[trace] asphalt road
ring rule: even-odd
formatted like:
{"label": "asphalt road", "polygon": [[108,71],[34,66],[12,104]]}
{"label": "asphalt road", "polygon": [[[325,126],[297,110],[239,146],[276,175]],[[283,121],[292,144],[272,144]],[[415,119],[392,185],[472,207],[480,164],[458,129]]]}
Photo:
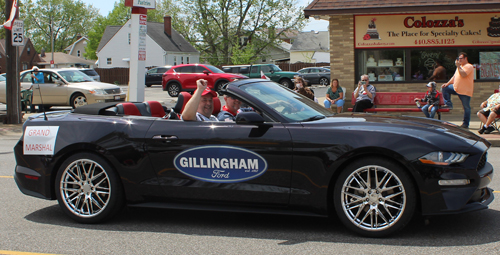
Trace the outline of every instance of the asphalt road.
{"label": "asphalt road", "polygon": [[[86,225],[75,223],[63,214],[56,201],[42,200],[24,195],[19,191],[12,177],[15,165],[12,149],[19,139],[20,133],[7,132],[0,127],[0,219],[0,254],[19,254],[23,252],[58,254],[498,254],[500,250],[500,220],[500,197],[490,205],[490,209],[465,214],[433,217],[427,220],[416,216],[414,221],[397,235],[381,239],[359,237],[343,227],[338,220],[312,217],[193,211],[139,208],[127,208],[115,219],[105,224]],[[496,169],[500,168],[500,148],[490,148],[489,159]],[[148,100],[170,100],[166,92],[156,93],[154,88],[149,90],[159,98],[149,98],[146,93]],[[500,178],[494,178],[490,187],[500,191]]]}

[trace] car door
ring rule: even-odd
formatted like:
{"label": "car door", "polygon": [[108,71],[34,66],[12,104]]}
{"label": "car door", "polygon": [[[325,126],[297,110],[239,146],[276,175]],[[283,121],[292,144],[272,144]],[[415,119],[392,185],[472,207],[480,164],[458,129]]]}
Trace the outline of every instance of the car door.
{"label": "car door", "polygon": [[[158,68],[152,68],[146,72],[145,83],[146,84],[156,84],[157,79],[156,75],[158,71]],[[161,82],[161,75],[160,77],[160,84]]]}
{"label": "car door", "polygon": [[[54,72],[46,71],[41,71],[44,76],[44,83],[35,83],[32,88],[33,92],[33,100],[32,104],[55,105],[69,105],[68,84],[59,83],[57,82],[59,78]],[[31,74],[26,74],[29,76]]]}
{"label": "car door", "polygon": [[[223,203],[236,202],[246,204],[260,204],[285,205],[289,202],[291,175],[292,147],[290,133],[281,123],[272,123],[272,127],[262,128],[251,125],[239,125],[233,122],[210,122],[167,120],[158,120],[153,123],[146,136],[147,140],[146,148],[154,168],[158,175],[160,184],[165,192],[164,196],[170,201],[203,201],[208,203],[219,202]],[[266,168],[259,176],[252,179],[235,179],[234,174],[241,170],[241,174],[248,170],[236,169],[243,166],[237,165],[233,170],[224,168],[223,164],[214,166],[214,158],[210,169],[203,173],[211,175],[214,180],[206,180],[188,173],[182,168],[181,156],[197,151],[204,155],[212,154],[224,148],[241,156],[240,160],[247,158],[262,158],[259,164],[256,160],[253,167]],[[189,158],[189,162],[194,167],[198,164],[206,164],[210,159],[201,162],[195,158],[193,163]],[[228,156],[230,161],[232,156],[224,153],[221,157]],[[187,155],[185,161],[187,167]],[[251,163],[247,163],[249,168]]]}
{"label": "car door", "polygon": [[181,66],[183,67],[176,68],[176,75],[181,83],[183,89],[188,89],[195,90],[196,88],[196,82],[197,78],[195,73],[194,72],[194,66]]}
{"label": "car door", "polygon": [[[207,80],[208,84],[208,87],[213,89],[214,88],[214,84],[216,79],[215,75],[213,75],[213,73],[205,67],[200,65],[196,66],[195,67],[195,71],[194,71],[196,75],[196,80],[200,79],[204,79]],[[204,73],[204,71],[208,72],[208,75]]]}
{"label": "car door", "polygon": [[320,74],[320,70],[316,68],[311,68],[309,74],[309,80],[311,84],[319,84]]}

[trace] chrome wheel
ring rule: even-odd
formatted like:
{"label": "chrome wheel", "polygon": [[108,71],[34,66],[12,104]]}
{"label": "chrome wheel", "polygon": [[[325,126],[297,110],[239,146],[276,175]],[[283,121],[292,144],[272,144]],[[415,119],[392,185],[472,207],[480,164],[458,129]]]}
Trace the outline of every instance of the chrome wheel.
{"label": "chrome wheel", "polygon": [[83,94],[76,94],[72,96],[71,101],[71,105],[73,108],[77,108],[88,104],[86,98]]}
{"label": "chrome wheel", "polygon": [[319,81],[320,85],[326,86],[329,85],[329,82],[327,78],[321,78]]}
{"label": "chrome wheel", "polygon": [[366,158],[360,160],[346,168],[340,175],[335,187],[334,200],[336,210],[339,217],[346,226],[358,233],[366,236],[379,237],[391,234],[401,229],[410,221],[416,206],[416,193],[412,182],[407,172],[398,165],[384,159],[376,158]]}
{"label": "chrome wheel", "polygon": [[109,202],[111,190],[110,180],[106,172],[101,165],[94,161],[89,159],[81,159],[75,161],[64,170],[60,183],[60,193],[66,207],[74,214],[80,217],[93,217],[99,214],[105,209]]}
{"label": "chrome wheel", "polygon": [[181,89],[179,84],[177,83],[170,83],[172,84],[168,85],[168,90],[167,88],[169,96],[174,97],[178,97],[179,94]]}
{"label": "chrome wheel", "polygon": [[60,206],[65,213],[74,220],[83,223],[95,223],[105,221],[118,213],[124,205],[124,194],[119,177],[109,163],[100,157],[92,153],[78,153],[65,160],[59,169],[56,179],[56,195]]}

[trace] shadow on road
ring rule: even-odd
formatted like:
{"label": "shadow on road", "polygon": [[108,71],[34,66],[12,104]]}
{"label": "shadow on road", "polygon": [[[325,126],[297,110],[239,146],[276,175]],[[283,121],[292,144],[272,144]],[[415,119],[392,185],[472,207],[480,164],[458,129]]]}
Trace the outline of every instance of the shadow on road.
{"label": "shadow on road", "polygon": [[175,210],[143,208],[127,208],[113,220],[103,224],[80,224],[73,221],[62,212],[57,204],[39,210],[27,215],[25,219],[38,223],[77,228],[112,231],[141,232],[151,232],[193,235],[266,239],[275,240],[284,240],[280,245],[290,245],[307,242],[355,243],[404,246],[431,247],[464,246],[477,245],[500,241],[500,235],[497,231],[500,227],[500,221],[495,220],[500,217],[500,212],[491,209],[466,214],[432,217],[429,224],[425,225],[422,217],[416,217],[409,225],[396,235],[384,238],[366,238],[358,236],[349,231],[337,219],[330,219],[300,216],[255,214],[220,212]]}

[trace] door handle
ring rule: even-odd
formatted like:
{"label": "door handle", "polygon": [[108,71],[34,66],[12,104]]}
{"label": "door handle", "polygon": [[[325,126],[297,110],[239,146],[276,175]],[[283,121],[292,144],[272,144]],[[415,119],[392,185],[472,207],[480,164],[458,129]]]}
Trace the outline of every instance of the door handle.
{"label": "door handle", "polygon": [[178,138],[177,136],[173,135],[154,135],[152,139],[165,140],[177,140]]}

